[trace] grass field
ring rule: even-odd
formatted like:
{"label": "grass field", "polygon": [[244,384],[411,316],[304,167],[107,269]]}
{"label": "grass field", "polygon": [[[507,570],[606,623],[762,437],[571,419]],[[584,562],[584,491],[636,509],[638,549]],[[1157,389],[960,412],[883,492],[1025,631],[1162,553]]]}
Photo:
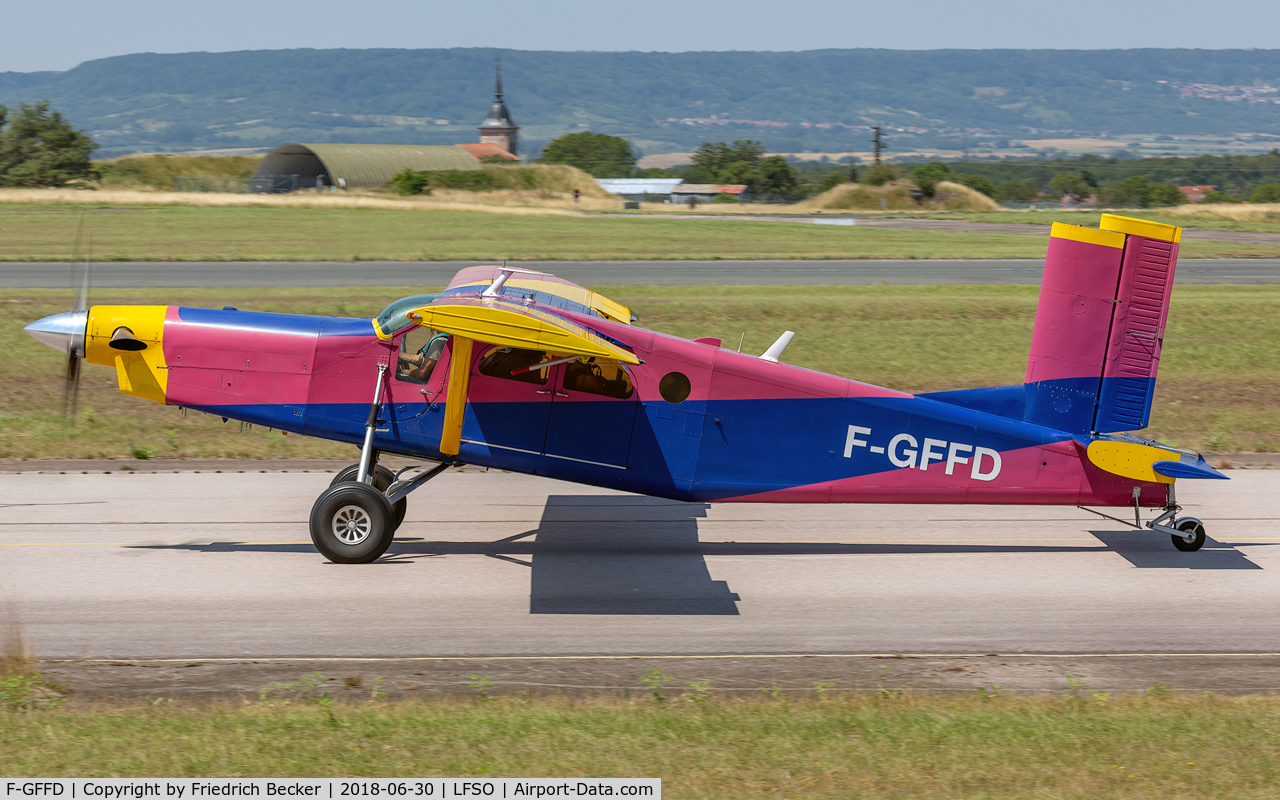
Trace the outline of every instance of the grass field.
{"label": "grass field", "polygon": [[731,700],[690,689],[659,702],[639,691],[632,700],[525,700],[507,697],[471,702],[211,706],[89,707],[0,712],[0,772],[6,776],[233,777],[659,777],[666,798],[1218,798],[1270,798],[1280,780],[1280,698],[1176,694],[1157,687],[1147,693],[1119,696],[1083,691],[1068,697],[912,696],[893,691],[850,696],[771,698],[766,694]]}
{"label": "grass field", "polygon": [[[1023,378],[1038,294],[1036,286],[885,286],[771,287],[606,287],[605,293],[632,308],[643,326],[687,337],[717,336],[733,347],[745,332],[744,352],[761,353],[785,328],[798,331],[785,359],[791,363],[903,390],[924,391],[1020,383]],[[191,457],[260,458],[353,457],[353,447],[256,429],[237,434],[238,425],[195,413],[183,419],[176,410],[119,394],[113,370],[86,364],[83,378],[80,423],[68,431],[59,414],[63,358],[21,331],[22,324],[70,307],[70,291],[19,290],[8,292],[0,306],[0,345],[9,356],[0,396],[0,458],[126,458],[139,454],[160,458]],[[1280,287],[1182,286],[1176,288],[1149,434],[1169,443],[1211,452],[1278,452],[1280,443]],[[91,302],[175,304],[317,314],[373,316],[390,301],[426,288],[361,288],[335,289],[114,290],[97,292]]]}
{"label": "grass field", "polygon": [[[95,260],[504,260],[834,259],[1044,258],[1048,237],[1038,234],[892,230],[730,220],[640,218],[620,215],[534,215],[330,208],[110,207],[84,216]],[[70,260],[73,256],[80,209],[69,207],[0,205],[0,260]],[[1191,241],[1182,245],[1183,258],[1280,257],[1280,246]]]}

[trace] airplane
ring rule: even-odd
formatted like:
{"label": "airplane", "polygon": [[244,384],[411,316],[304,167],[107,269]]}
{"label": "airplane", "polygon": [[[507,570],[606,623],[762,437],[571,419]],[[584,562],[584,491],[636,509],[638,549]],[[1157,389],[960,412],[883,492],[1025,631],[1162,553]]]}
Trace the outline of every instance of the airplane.
{"label": "airplane", "polygon": [[[68,354],[68,381],[78,380],[79,360],[114,368],[123,394],[288,432],[355,444],[360,461],[339,472],[313,505],[308,528],[318,552],[335,563],[369,563],[385,554],[405,513],[407,496],[451,466],[471,464],[683,501],[770,503],[1026,504],[1076,506],[1140,530],[1169,535],[1178,551],[1198,551],[1207,538],[1202,520],[1177,516],[1176,479],[1227,479],[1200,455],[1136,436],[1149,420],[1181,235],[1178,227],[1104,213],[1097,228],[1053,223],[1024,383],[914,395],[784,363],[781,357],[794,334],[787,330],[762,356],[741,353],[710,337],[689,340],[639,327],[627,306],[552,275],[503,265],[464,267],[442,292],[397,299],[372,319],[165,306],[83,306],[26,325],[33,338]],[[386,453],[423,462],[394,472],[377,462]],[[1132,508],[1133,523],[1096,509]],[[1142,509],[1160,511],[1144,527]]]}

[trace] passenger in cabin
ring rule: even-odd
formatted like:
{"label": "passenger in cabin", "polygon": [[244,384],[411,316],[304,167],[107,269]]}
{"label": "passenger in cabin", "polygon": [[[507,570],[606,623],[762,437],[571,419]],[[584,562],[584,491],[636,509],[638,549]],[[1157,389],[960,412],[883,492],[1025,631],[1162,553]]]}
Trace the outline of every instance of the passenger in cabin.
{"label": "passenger in cabin", "polygon": [[616,364],[600,364],[594,357],[584,361],[573,361],[566,364],[563,383],[565,389],[621,399],[631,398],[633,391],[631,380],[625,369]]}

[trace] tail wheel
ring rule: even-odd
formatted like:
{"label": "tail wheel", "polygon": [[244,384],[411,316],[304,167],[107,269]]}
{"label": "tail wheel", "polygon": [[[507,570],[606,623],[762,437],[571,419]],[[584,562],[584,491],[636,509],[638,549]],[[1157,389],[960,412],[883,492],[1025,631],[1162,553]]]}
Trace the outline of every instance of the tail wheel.
{"label": "tail wheel", "polygon": [[344,482],[332,486],[322,493],[313,506],[309,522],[312,540],[321,554],[334,563],[347,564],[370,563],[384,554],[394,538],[393,512],[384,495],[375,488],[363,483]]}
{"label": "tail wheel", "polygon": [[[388,468],[378,464],[374,471],[373,486],[384,493],[393,482],[396,475]],[[345,468],[338,472],[331,482],[331,486],[346,482],[355,482],[360,466],[356,464]],[[403,521],[407,512],[407,498],[403,498],[392,505],[393,518],[393,529],[397,529]]]}
{"label": "tail wheel", "polygon": [[1204,526],[1197,518],[1184,518],[1176,522],[1175,527],[1182,535],[1172,535],[1171,538],[1174,545],[1178,550],[1189,552],[1200,550],[1206,540],[1206,534]]}

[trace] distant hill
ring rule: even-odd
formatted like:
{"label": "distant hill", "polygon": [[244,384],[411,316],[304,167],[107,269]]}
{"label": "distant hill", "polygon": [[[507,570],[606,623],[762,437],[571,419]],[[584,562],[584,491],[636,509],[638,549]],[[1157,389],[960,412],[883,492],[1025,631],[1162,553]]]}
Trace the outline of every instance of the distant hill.
{"label": "distant hill", "polygon": [[627,136],[647,152],[690,148],[705,139],[760,138],[774,151],[844,149],[867,138],[859,126],[884,125],[907,129],[896,136],[924,142],[956,137],[1045,136],[1145,133],[1180,134],[1252,132],[1280,134],[1280,50],[822,50],[802,52],[641,53],[502,51],[486,49],[396,50],[303,50],[137,55],[92,60],[64,73],[0,73],[0,104],[47,99],[112,151],[205,147],[262,147],[289,141],[333,141],[449,143],[471,141],[491,99],[494,57],[502,56],[508,104],[526,142],[536,148],[561,132],[586,129]]}

